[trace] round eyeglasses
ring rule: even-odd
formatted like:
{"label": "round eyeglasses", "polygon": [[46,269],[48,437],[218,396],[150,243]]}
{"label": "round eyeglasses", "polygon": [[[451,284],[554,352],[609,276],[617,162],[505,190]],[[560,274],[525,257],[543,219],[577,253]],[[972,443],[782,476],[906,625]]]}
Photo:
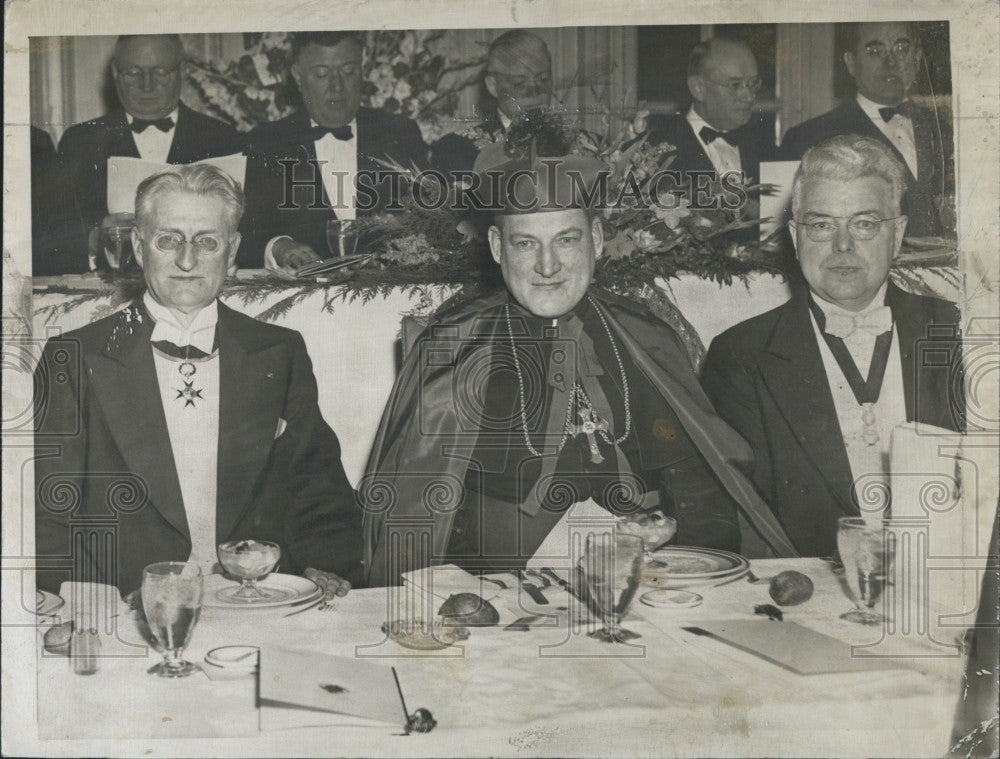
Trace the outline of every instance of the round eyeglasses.
{"label": "round eyeglasses", "polygon": [[746,79],[733,78],[723,82],[719,82],[705,77],[706,81],[728,90],[734,95],[738,95],[744,88],[752,94],[758,93],[762,86],[762,79],[759,77],[745,78]]}
{"label": "round eyeglasses", "polygon": [[869,57],[878,58],[885,58],[890,54],[900,57],[904,57],[910,54],[914,48],[914,44],[911,40],[905,39],[900,39],[890,45],[882,42],[872,42],[865,45],[865,52]]}
{"label": "round eyeglasses", "polygon": [[181,234],[174,232],[160,232],[153,237],[153,244],[157,249],[174,254],[189,245],[198,253],[209,254],[214,253],[222,248],[222,241],[220,237],[210,234],[199,234],[189,241]]}
{"label": "round eyeglasses", "polygon": [[847,230],[853,239],[863,241],[872,240],[878,235],[884,222],[897,220],[903,216],[881,218],[866,214],[861,214],[853,216],[832,216],[819,218],[809,222],[795,221],[796,225],[803,228],[811,241],[818,242],[826,242],[832,240],[839,226],[838,222],[845,221]]}
{"label": "round eyeglasses", "polygon": [[119,78],[127,85],[131,87],[137,86],[145,81],[147,76],[156,84],[161,85],[165,85],[171,82],[172,78],[179,72],[180,67],[176,66],[172,68],[159,66],[150,68],[133,67],[118,73]]}

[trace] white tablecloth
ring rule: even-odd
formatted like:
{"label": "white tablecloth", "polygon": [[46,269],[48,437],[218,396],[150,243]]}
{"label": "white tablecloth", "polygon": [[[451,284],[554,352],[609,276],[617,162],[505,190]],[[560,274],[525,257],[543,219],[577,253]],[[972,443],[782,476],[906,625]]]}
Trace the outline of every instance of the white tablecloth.
{"label": "white tablecloth", "polygon": [[[213,647],[230,644],[275,645],[343,656],[366,655],[397,668],[409,709],[430,708],[439,724],[432,733],[399,738],[394,727],[343,726],[260,731],[255,680],[212,681],[201,673],[183,680],[165,680],[145,673],[159,654],[102,661],[98,674],[74,676],[66,658],[38,654],[39,731],[51,754],[78,751],[82,744],[63,741],[90,738],[89,749],[102,755],[459,756],[940,756],[947,748],[963,662],[955,652],[950,658],[907,658],[903,669],[803,677],[719,642],[687,633],[680,628],[714,619],[753,619],[753,605],[770,601],[766,585],[742,581],[699,591],[706,599],[700,607],[684,610],[656,609],[636,603],[624,626],[642,634],[635,647],[608,645],[555,628],[512,633],[498,628],[477,628],[463,645],[425,656],[385,640],[378,628],[387,615],[386,589],[353,591],[330,612],[312,610],[283,619],[281,613],[204,609],[186,656],[197,661]],[[837,619],[851,604],[829,564],[815,559],[755,561],[753,571],[762,577],[793,567],[813,577],[817,592],[805,605],[785,608],[785,619],[855,644],[876,642],[883,632]]]}

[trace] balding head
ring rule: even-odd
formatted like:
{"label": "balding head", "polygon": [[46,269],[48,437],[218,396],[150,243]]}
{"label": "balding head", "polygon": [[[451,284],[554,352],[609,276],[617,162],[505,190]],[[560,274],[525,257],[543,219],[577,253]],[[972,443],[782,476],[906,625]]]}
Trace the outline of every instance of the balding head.
{"label": "balding head", "polygon": [[552,70],[551,55],[545,42],[535,34],[524,30],[513,30],[498,37],[490,46],[487,56],[487,68],[485,83],[488,91],[497,99],[499,111],[512,120],[523,112],[533,108],[550,106],[552,87]]}
{"label": "balding head", "polygon": [[744,43],[720,37],[716,37],[701,43],[694,48],[689,58],[688,75],[688,84],[695,110],[710,126],[721,131],[729,131],[744,125],[749,120],[760,84],[757,63],[751,51]]}
{"label": "balding head", "polygon": [[116,43],[112,64],[112,74],[121,105],[132,117],[151,120],[160,119],[169,114],[178,106],[181,86],[181,66],[184,54],[179,35],[128,35],[119,37]]}

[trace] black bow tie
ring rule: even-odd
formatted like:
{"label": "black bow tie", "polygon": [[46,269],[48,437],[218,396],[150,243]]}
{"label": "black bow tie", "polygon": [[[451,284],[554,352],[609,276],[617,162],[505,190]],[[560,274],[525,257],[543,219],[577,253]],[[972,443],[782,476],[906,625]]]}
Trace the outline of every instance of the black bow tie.
{"label": "black bow tie", "polygon": [[157,120],[149,120],[134,118],[130,127],[133,132],[137,133],[141,133],[151,126],[155,127],[162,132],[166,133],[174,127],[174,122],[173,118],[168,116]]}
{"label": "black bow tie", "polygon": [[353,136],[353,130],[350,124],[336,127],[313,126],[310,134],[314,140],[319,140],[327,134],[333,135],[337,140],[344,141],[350,140]]}
{"label": "black bow tie", "polygon": [[711,144],[716,138],[721,138],[733,147],[737,146],[737,139],[734,132],[724,132],[716,130],[708,126],[704,126],[699,130],[699,135],[706,145]]}
{"label": "black bow tie", "polygon": [[151,345],[161,352],[173,358],[183,360],[208,358],[211,354],[207,353],[196,347],[191,345],[181,347],[168,340],[161,340],[159,341],[151,341]]}
{"label": "black bow tie", "polygon": [[884,122],[889,123],[894,116],[899,115],[908,118],[909,116],[909,110],[905,104],[901,104],[898,106],[890,106],[879,108],[878,112]]}

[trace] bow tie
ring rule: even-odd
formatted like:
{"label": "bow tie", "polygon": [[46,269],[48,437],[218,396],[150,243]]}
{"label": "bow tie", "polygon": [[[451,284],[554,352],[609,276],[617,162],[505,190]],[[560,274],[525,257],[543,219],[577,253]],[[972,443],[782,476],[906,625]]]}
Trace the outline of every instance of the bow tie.
{"label": "bow tie", "polygon": [[724,132],[716,130],[708,126],[704,126],[699,130],[699,135],[706,145],[711,144],[716,138],[721,138],[733,147],[737,146],[737,139],[734,132]]}
{"label": "bow tie", "polygon": [[898,106],[890,106],[879,108],[878,112],[884,122],[889,123],[895,115],[899,115],[905,118],[909,118],[909,109],[905,103]]}
{"label": "bow tie", "polygon": [[826,314],[825,326],[824,331],[832,336],[844,339],[856,333],[861,333],[876,337],[887,332],[891,331],[893,323],[891,309],[887,306],[881,306],[870,311],[854,316],[838,312]]}
{"label": "bow tie", "polygon": [[171,130],[174,126],[174,122],[173,118],[168,116],[157,120],[150,120],[134,118],[130,126],[131,130],[136,133],[143,133],[149,126],[154,126],[160,131],[165,133]]}
{"label": "bow tie", "polygon": [[179,360],[198,359],[209,358],[210,354],[192,345],[181,347],[168,340],[161,340],[157,341],[151,341],[151,345],[158,350],[166,355]]}
{"label": "bow tie", "polygon": [[344,141],[350,140],[353,136],[352,126],[348,124],[337,127],[326,127],[318,125],[311,128],[310,134],[313,140],[318,140],[328,134],[333,135],[337,140]]}

